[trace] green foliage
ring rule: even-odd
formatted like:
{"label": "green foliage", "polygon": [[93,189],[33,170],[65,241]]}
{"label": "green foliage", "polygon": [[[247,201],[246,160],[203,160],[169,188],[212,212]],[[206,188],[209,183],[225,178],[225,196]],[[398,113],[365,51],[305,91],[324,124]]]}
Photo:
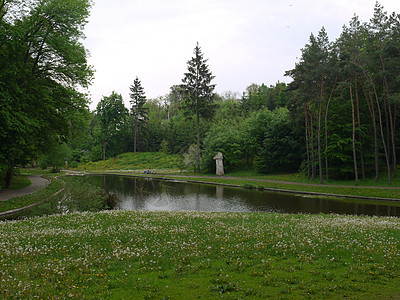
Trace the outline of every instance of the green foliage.
{"label": "green foliage", "polygon": [[181,92],[183,96],[182,106],[187,112],[189,116],[197,114],[202,117],[209,118],[212,114],[215,107],[213,103],[213,92],[215,88],[215,84],[211,84],[211,81],[216,77],[212,75],[207,64],[207,58],[205,60],[198,42],[194,50],[194,56],[187,62],[188,72],[184,74],[184,78],[182,79]]}
{"label": "green foliage", "polygon": [[0,17],[0,96],[1,103],[0,111],[0,173],[10,173],[14,165],[36,157],[40,151],[45,150],[49,140],[60,137],[65,140],[69,135],[72,125],[82,114],[86,114],[88,101],[85,95],[80,92],[79,86],[85,87],[90,83],[93,72],[87,64],[87,53],[80,40],[83,35],[83,29],[89,14],[91,4],[90,0],[73,0],[63,1],[59,0],[45,1],[33,0],[35,1],[2,1]]}
{"label": "green foliage", "polygon": [[215,172],[215,162],[213,158],[218,152],[222,153],[224,158],[223,161],[225,171],[230,172],[244,166],[240,162],[243,158],[243,147],[241,138],[242,134],[243,120],[239,119],[233,119],[229,120],[225,119],[220,122],[215,124],[214,124],[208,132],[203,142],[204,148],[202,159],[202,162],[206,170],[213,173]]}
{"label": "green foliage", "polygon": [[47,168],[47,166],[51,166],[53,172],[58,172],[62,167],[66,166],[66,163],[71,155],[71,151],[69,147],[64,143],[65,144],[60,144],[54,141],[48,152],[42,155],[40,159],[40,164],[43,169],[43,167]]}
{"label": "green foliage", "polygon": [[98,211],[106,209],[111,209],[109,198],[110,198],[110,195],[106,194],[99,188],[90,183],[89,179],[85,177],[66,176],[62,178],[66,185],[64,192],[64,196],[62,201],[61,201],[60,205],[64,211],[72,212],[79,211],[85,212],[86,211]]}
{"label": "green foliage", "polygon": [[246,93],[244,93],[240,103],[242,111],[248,114],[254,111],[257,111],[266,108],[271,111],[279,107],[285,107],[288,99],[287,87],[285,83],[278,83],[274,86],[267,87],[264,83],[260,85],[254,84],[249,85],[246,89]]}
{"label": "green foliage", "polygon": [[151,152],[160,150],[161,144],[162,141],[167,139],[166,128],[169,122],[168,115],[169,113],[167,104],[163,101],[166,100],[162,97],[155,99],[150,99],[146,102],[146,106],[148,109],[148,120],[145,129],[142,134],[143,134],[143,147],[138,149],[145,150]]}
{"label": "green foliage", "polygon": [[128,112],[124,105],[124,103],[121,95],[113,91],[111,95],[107,97],[105,95],[97,105],[96,113],[96,117],[99,121],[100,127],[101,138],[103,150],[102,159],[105,160],[106,158],[107,145],[111,139],[119,135],[121,131],[119,130],[124,127]]}
{"label": "green foliage", "polygon": [[[171,153],[184,153],[188,149],[190,145],[196,142],[196,121],[193,119],[186,119],[182,111],[178,111],[177,114],[170,118],[169,122],[167,124],[166,129],[167,141],[170,147]],[[208,128],[206,123],[202,122],[200,127],[201,131],[200,135],[203,137],[205,132]]]}
{"label": "green foliage", "polygon": [[188,72],[184,74],[184,78],[182,80],[181,91],[183,98],[181,105],[186,114],[190,118],[196,115],[197,135],[197,172],[200,173],[200,117],[205,118],[211,118],[215,110],[214,95],[215,84],[211,84],[211,82],[214,78],[207,64],[207,60],[204,58],[198,43],[197,44],[194,50],[194,57],[187,62]]}
{"label": "green foliage", "polygon": [[137,133],[142,130],[145,125],[147,124],[148,120],[148,107],[145,106],[146,102],[146,98],[145,95],[144,90],[138,77],[136,77],[132,86],[131,84],[130,91],[131,91],[130,95],[131,101],[130,99],[131,107],[130,112],[132,117],[133,123],[134,147],[134,152],[136,152],[137,146]]}
{"label": "green foliage", "polygon": [[301,160],[302,149],[298,138],[294,133],[294,125],[289,112],[286,108],[279,108],[273,111],[270,111],[266,109],[252,114],[246,121],[243,137],[244,146],[248,154],[254,158],[254,168],[261,173],[280,172],[290,170],[298,170]]}
{"label": "green foliage", "polygon": [[169,147],[168,142],[164,139],[163,139],[160,145],[160,152],[165,153],[169,153]]}
{"label": "green foliage", "polygon": [[184,160],[183,160],[188,169],[193,169],[193,173],[194,172],[196,171],[197,161],[197,146],[194,144],[190,146],[187,152],[183,154]]}

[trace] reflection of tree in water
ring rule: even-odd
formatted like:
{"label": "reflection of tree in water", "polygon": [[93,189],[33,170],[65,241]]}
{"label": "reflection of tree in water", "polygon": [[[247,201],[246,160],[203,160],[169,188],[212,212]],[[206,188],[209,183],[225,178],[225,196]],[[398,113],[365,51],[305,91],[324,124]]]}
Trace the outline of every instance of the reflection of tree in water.
{"label": "reflection of tree in water", "polygon": [[321,198],[317,196],[309,196],[253,190],[207,185],[161,180],[150,178],[119,176],[108,176],[106,178],[98,176],[92,180],[97,186],[106,187],[108,193],[116,193],[121,202],[117,203],[117,208],[130,210],[135,209],[175,210],[234,211],[251,211],[297,213],[329,213],[375,215],[389,215],[400,216],[400,211],[397,207],[381,205],[370,205],[362,203],[347,202],[334,199]]}
{"label": "reflection of tree in water", "polygon": [[155,181],[151,178],[135,178],[134,183],[135,190],[135,194],[152,194],[157,188],[157,187],[160,183],[160,181]]}

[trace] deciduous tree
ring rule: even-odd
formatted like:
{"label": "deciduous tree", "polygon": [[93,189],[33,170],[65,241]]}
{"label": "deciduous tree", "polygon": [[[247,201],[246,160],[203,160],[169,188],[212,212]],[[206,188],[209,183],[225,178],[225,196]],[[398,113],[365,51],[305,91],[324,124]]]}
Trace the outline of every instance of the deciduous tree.
{"label": "deciduous tree", "polygon": [[88,100],[78,87],[86,87],[91,81],[92,71],[87,62],[87,53],[81,42],[83,35],[83,29],[88,17],[91,1],[87,0],[48,0],[14,1],[0,0],[0,128],[0,171],[6,174],[6,185],[10,186],[12,179],[12,172],[14,165],[42,148],[52,139],[66,139],[69,133],[69,129],[74,117],[87,109]]}
{"label": "deciduous tree", "polygon": [[106,156],[107,145],[111,138],[119,132],[124,125],[128,112],[124,105],[122,96],[114,92],[108,97],[104,96],[98,104],[96,111],[96,117],[99,121],[101,130],[102,140],[102,159],[105,160]]}

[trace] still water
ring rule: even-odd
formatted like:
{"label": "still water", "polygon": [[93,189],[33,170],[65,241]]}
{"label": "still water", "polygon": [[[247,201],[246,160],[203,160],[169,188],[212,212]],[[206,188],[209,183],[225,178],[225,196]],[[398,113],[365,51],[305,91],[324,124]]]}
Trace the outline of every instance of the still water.
{"label": "still water", "polygon": [[201,211],[224,212],[270,212],[293,213],[328,213],[362,215],[400,216],[400,207],[393,206],[364,204],[356,200],[342,200],[328,199],[292,194],[263,191],[251,189],[238,188],[161,180],[109,175],[93,175],[88,177],[92,183],[102,188],[107,192],[117,195],[119,201],[114,209],[131,210],[146,210],[155,211],[159,210],[170,211]]}

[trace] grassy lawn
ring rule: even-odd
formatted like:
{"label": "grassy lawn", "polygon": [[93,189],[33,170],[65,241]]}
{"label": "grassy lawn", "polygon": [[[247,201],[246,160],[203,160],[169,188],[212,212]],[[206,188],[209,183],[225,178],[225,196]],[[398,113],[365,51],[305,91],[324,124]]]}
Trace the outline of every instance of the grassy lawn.
{"label": "grassy lawn", "polygon": [[304,215],[228,213],[117,211],[94,213],[78,213],[35,218],[13,222],[0,222],[0,291],[2,298],[94,298],[116,298],[187,299],[191,298],[208,299],[222,298],[231,299],[249,298],[254,299],[278,298],[293,299],[326,299],[347,297],[357,299],[400,297],[400,219],[387,217],[363,217],[328,215]]}

